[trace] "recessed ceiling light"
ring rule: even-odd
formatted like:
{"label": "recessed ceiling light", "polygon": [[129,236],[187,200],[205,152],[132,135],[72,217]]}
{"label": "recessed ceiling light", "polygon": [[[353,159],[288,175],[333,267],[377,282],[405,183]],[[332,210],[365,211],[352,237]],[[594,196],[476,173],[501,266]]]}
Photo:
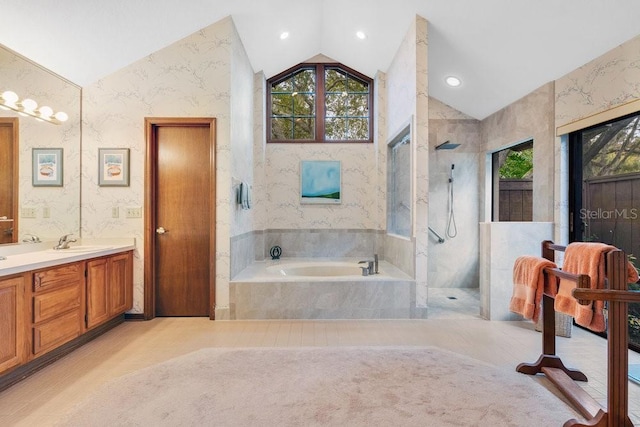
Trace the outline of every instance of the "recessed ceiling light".
{"label": "recessed ceiling light", "polygon": [[449,76],[445,78],[445,82],[450,86],[453,87],[457,87],[461,85],[461,80],[458,78],[454,76]]}
{"label": "recessed ceiling light", "polygon": [[356,33],[356,37],[362,40],[364,40],[366,38],[366,34],[362,31],[357,31]]}
{"label": "recessed ceiling light", "polygon": [[287,39],[289,36],[289,32],[285,31],[280,34],[280,39],[283,40]]}

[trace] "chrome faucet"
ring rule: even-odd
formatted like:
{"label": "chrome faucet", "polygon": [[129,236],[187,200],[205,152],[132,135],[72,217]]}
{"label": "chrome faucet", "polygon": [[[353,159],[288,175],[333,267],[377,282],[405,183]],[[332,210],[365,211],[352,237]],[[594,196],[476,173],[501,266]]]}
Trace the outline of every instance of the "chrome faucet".
{"label": "chrome faucet", "polygon": [[379,274],[378,266],[379,262],[378,258],[378,254],[374,254],[374,259],[373,261],[369,260],[359,261],[358,264],[367,264],[367,267],[361,267],[363,271],[363,276],[371,275],[375,274]]}
{"label": "chrome faucet", "polygon": [[366,276],[374,274],[374,261],[370,261],[367,260],[363,261],[359,261],[358,264],[367,264],[367,267],[361,267],[362,269],[362,276]]}
{"label": "chrome faucet", "polygon": [[22,241],[22,242],[27,243],[41,243],[41,242],[40,238],[36,235],[32,234],[26,234]]}
{"label": "chrome faucet", "polygon": [[379,274],[379,263],[378,254],[374,254],[374,274]]}
{"label": "chrome faucet", "polygon": [[74,239],[69,239],[69,237],[73,235],[71,234],[66,234],[61,237],[57,245],[53,247],[54,250],[67,249],[69,248],[69,243],[75,242],[78,240]]}

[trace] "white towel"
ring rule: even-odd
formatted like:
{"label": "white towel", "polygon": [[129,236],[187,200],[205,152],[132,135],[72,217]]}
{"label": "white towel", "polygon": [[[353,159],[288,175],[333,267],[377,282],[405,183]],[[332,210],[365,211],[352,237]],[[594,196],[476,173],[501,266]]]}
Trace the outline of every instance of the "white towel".
{"label": "white towel", "polygon": [[245,210],[250,209],[251,205],[250,187],[249,187],[248,183],[247,183],[243,181],[240,185],[239,192],[239,204],[241,204],[243,210]]}

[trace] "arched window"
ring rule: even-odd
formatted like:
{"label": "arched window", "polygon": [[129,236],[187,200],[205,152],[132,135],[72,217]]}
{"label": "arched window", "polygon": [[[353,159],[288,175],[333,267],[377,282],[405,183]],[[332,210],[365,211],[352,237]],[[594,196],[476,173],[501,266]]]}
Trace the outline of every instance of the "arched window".
{"label": "arched window", "polygon": [[321,63],[317,64],[303,63],[271,78],[267,81],[268,101],[267,110],[268,142],[359,142],[363,143],[372,142],[372,123],[373,87],[371,79],[340,64]]}

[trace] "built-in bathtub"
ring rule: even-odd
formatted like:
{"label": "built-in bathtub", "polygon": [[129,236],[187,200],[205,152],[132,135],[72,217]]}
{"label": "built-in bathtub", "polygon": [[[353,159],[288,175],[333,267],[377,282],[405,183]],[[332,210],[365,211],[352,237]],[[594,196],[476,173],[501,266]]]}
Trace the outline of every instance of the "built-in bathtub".
{"label": "built-in bathtub", "polygon": [[356,319],[413,318],[415,310],[415,281],[394,266],[384,261],[380,261],[378,270],[379,274],[364,276],[358,259],[338,259],[316,258],[309,259],[291,258],[257,262],[240,272],[230,283],[230,319]]}

